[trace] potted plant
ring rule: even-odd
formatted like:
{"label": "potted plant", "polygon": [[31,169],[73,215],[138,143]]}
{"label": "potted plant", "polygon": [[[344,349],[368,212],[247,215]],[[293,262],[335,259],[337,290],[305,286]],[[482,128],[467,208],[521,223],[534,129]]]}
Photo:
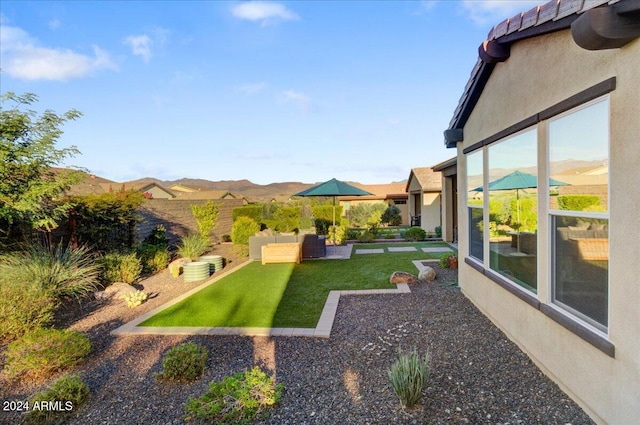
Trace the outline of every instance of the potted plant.
{"label": "potted plant", "polygon": [[449,257],[448,256],[447,261],[449,268],[454,269],[458,269],[458,259],[456,255],[453,255]]}

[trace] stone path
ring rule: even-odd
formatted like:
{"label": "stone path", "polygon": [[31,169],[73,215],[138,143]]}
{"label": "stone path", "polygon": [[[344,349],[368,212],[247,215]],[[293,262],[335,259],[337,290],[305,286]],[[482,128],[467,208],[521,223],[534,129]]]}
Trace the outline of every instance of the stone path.
{"label": "stone path", "polygon": [[[411,292],[408,284],[397,284],[395,289],[347,290],[336,290],[330,291],[319,320],[315,328],[247,328],[225,327],[142,327],[138,325],[159,312],[179,302],[232,272],[252,262],[248,260],[246,263],[227,272],[219,275],[168,303],[163,305],[112,331],[112,335],[233,335],[256,336],[296,336],[329,338],[341,296],[346,295],[399,294]],[[345,246],[327,247],[327,259],[349,259],[352,252],[352,245]],[[385,249],[355,249],[355,254],[383,254]],[[420,273],[429,262],[439,262],[437,259],[412,261]],[[415,247],[388,247],[388,252],[404,252],[417,251]],[[434,247],[421,249],[425,252],[453,252],[449,247]]]}

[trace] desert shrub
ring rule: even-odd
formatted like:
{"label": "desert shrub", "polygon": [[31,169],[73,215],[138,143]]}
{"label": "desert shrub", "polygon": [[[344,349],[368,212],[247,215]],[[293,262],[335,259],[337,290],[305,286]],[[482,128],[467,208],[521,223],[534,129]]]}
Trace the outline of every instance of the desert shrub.
{"label": "desert shrub", "polygon": [[140,305],[148,299],[148,294],[140,290],[136,290],[122,294],[121,297],[126,303],[129,308],[134,308]]}
{"label": "desert shrub", "polygon": [[252,219],[257,223],[261,223],[263,219],[263,206],[259,204],[254,205],[249,205],[238,207],[232,209],[232,217],[234,222],[241,217],[248,217]]}
{"label": "desert shrub", "polygon": [[367,223],[373,215],[379,213],[381,218],[383,214],[389,206],[383,202],[377,202],[375,203],[360,203],[352,207],[349,211],[349,215],[350,221],[352,226],[357,227],[368,227]]}
{"label": "desert shrub", "polygon": [[35,284],[58,299],[66,297],[82,297],[94,291],[98,282],[99,266],[85,246],[76,249],[60,244],[51,250],[43,245],[31,245],[21,252],[3,256],[0,262],[0,273],[7,282],[11,281],[16,284],[25,283],[31,283]]}
{"label": "desert shrub", "polygon": [[402,221],[400,210],[395,204],[390,204],[382,214],[382,223],[387,224],[393,226],[399,226]]}
{"label": "desert shrub", "polygon": [[151,274],[157,273],[165,269],[169,262],[169,253],[166,246],[155,245],[144,243],[136,248],[137,255],[140,259],[142,266],[142,273]]}
{"label": "desert shrub", "polygon": [[188,421],[193,419],[214,422],[220,424],[247,424],[255,419],[266,416],[267,411],[279,402],[283,388],[283,384],[276,384],[275,378],[269,376],[257,367],[226,377],[220,382],[211,382],[208,391],[198,399],[190,397],[184,407],[186,412],[185,419]]}
{"label": "desert shrub", "polygon": [[91,351],[91,344],[85,335],[77,332],[51,329],[41,329],[29,333],[9,344],[6,353],[7,357],[5,367],[8,376],[13,377],[24,375],[40,378],[48,376],[57,371],[66,369],[82,360]]}
{"label": "desert shrub", "polygon": [[115,282],[122,282],[130,284],[136,281],[139,277],[143,269],[142,263],[134,252],[126,253],[116,252],[112,252],[104,255],[100,262],[102,266],[102,270],[100,275],[100,279],[104,286],[109,285]]}
{"label": "desert shrub", "polygon": [[426,239],[426,231],[423,229],[419,227],[411,227],[411,228],[405,231],[404,238],[409,241],[422,241]]}
{"label": "desert shrub", "polygon": [[185,342],[169,349],[164,356],[162,372],[156,374],[156,378],[177,381],[192,381],[197,379],[203,374],[205,367],[208,354],[206,348],[192,342]]}
{"label": "desert shrub", "polygon": [[405,354],[399,349],[399,358],[393,363],[388,372],[392,387],[402,404],[406,407],[411,407],[418,403],[421,397],[422,390],[428,379],[430,374],[430,357],[427,352],[422,358],[415,349]]}
{"label": "desert shrub", "polygon": [[210,247],[210,243],[208,238],[203,236],[199,234],[193,234],[182,237],[177,246],[177,251],[178,255],[184,258],[189,258],[193,260],[197,260],[200,256],[208,251]]}
{"label": "desert shrub", "polygon": [[56,300],[50,292],[42,289],[39,285],[35,283],[6,280],[6,276],[0,276],[0,322],[0,344],[12,341],[24,334],[49,325],[52,320],[56,306]]}
{"label": "desert shrub", "polygon": [[561,195],[557,197],[558,206],[560,210],[581,211],[586,211],[589,207],[600,206],[601,202],[599,196],[595,195]]}
{"label": "desert shrub", "polygon": [[[31,410],[27,414],[27,422],[40,424],[45,423],[62,423],[68,411],[75,410],[83,404],[90,397],[90,391],[87,385],[76,375],[67,375],[55,381],[49,389],[40,392],[34,395],[29,401]],[[62,406],[63,411],[50,410],[45,408],[35,408],[35,406],[45,406],[57,402]]]}
{"label": "desert shrub", "polygon": [[372,242],[375,238],[375,235],[369,231],[368,230],[363,232],[357,237],[358,241],[364,243],[368,243]]}
{"label": "desert shrub", "polygon": [[260,227],[256,221],[248,217],[238,217],[238,219],[233,223],[231,237],[234,244],[239,245],[248,245],[249,241],[249,237],[260,231]]}

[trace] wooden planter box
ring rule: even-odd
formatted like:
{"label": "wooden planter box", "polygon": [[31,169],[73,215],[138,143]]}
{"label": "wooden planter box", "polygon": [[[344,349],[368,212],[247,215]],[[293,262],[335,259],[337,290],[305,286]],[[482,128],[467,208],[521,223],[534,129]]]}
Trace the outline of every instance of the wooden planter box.
{"label": "wooden planter box", "polygon": [[283,263],[294,262],[298,265],[302,259],[302,243],[277,243],[275,244],[271,244],[263,245],[261,249],[262,250],[261,255],[263,265],[269,263]]}

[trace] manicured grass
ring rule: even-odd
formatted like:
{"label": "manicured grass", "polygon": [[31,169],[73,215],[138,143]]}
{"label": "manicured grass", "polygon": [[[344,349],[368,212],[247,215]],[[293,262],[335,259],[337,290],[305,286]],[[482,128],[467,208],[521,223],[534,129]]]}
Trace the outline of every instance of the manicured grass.
{"label": "manicured grass", "polygon": [[441,253],[426,253],[419,250],[423,246],[446,246],[446,244],[420,243],[409,244],[363,244],[353,248],[377,248],[387,246],[417,246],[418,252],[399,252],[380,254],[353,254],[350,260],[306,260],[299,264],[271,264],[263,265],[259,262],[253,262],[143,322],[140,326],[245,327],[281,327],[312,328],[316,326],[330,290],[369,289],[395,288],[389,282],[389,277],[393,271],[417,272],[412,260],[439,258]]}

